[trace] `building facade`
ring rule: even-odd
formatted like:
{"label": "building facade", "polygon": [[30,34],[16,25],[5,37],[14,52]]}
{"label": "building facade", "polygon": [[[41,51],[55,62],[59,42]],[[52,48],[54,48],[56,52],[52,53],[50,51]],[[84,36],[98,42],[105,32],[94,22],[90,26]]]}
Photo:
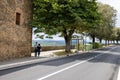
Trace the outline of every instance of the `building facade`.
{"label": "building facade", "polygon": [[16,58],[27,57],[31,55],[31,50],[32,34],[32,30],[29,25],[29,23],[32,18],[32,0],[0,0],[0,61],[5,60],[7,60]]}

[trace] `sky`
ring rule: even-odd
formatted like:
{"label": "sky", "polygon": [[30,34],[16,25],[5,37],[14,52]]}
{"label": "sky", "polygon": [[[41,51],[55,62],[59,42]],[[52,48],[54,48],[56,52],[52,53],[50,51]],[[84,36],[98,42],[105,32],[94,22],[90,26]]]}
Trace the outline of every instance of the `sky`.
{"label": "sky", "polygon": [[99,0],[97,1],[101,2],[105,4],[109,4],[110,6],[114,7],[115,10],[117,10],[117,18],[116,27],[120,27],[120,0]]}

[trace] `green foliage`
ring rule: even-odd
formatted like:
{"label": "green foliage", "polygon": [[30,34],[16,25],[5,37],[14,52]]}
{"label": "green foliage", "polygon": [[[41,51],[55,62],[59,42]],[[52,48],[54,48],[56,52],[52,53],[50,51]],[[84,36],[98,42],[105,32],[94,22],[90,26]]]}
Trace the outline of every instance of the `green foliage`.
{"label": "green foliage", "polygon": [[116,40],[117,42],[117,44],[120,39],[120,28],[116,28],[118,27],[114,28],[113,27],[111,38],[111,40],[114,40],[112,41]]}
{"label": "green foliage", "polygon": [[117,28],[117,33],[116,40],[120,40],[120,28]]}
{"label": "green foliage", "polygon": [[99,21],[99,14],[97,10],[97,5],[96,0],[33,0],[33,21],[32,19],[31,24],[33,27],[37,27],[38,31],[37,29],[36,32],[45,32],[43,33],[51,35],[53,34],[62,33],[60,34],[64,37],[66,44],[66,51],[70,52],[70,47],[69,43],[71,39],[74,32],[78,32],[82,30],[87,30],[94,27],[93,25],[97,24]]}
{"label": "green foliage", "polygon": [[93,47],[94,49],[101,48],[102,48],[102,44],[100,43],[89,43],[93,45],[91,46],[95,46]]}
{"label": "green foliage", "polygon": [[[114,23],[115,25],[116,15],[116,10],[112,7],[111,6],[106,4],[98,3],[98,10],[100,14],[101,12],[102,16],[102,23],[98,26],[100,26],[97,31],[96,35],[98,35],[96,37],[100,39],[105,39],[110,40],[111,38],[111,36],[110,36],[112,32],[113,27],[115,27]],[[101,32],[102,32],[102,33],[101,34]]]}
{"label": "green foliage", "polygon": [[90,44],[86,44],[85,47],[85,51],[89,51],[92,50],[92,45]]}
{"label": "green foliage", "polygon": [[[80,50],[84,51],[82,50],[88,51],[92,49],[92,44],[84,44],[84,46],[82,42],[80,42],[79,45],[79,51]],[[78,51],[78,44],[76,44],[75,46],[75,50],[76,48]]]}
{"label": "green foliage", "polygon": [[51,36],[46,36],[46,38],[53,39],[53,37]]}
{"label": "green foliage", "polygon": [[75,49],[79,50],[77,49],[81,50],[84,50],[84,46],[82,42],[80,42],[80,43],[75,45]]}
{"label": "green foliage", "polygon": [[36,38],[44,39],[44,35],[38,35],[37,33]]}
{"label": "green foliage", "polygon": [[34,0],[33,3],[33,19],[31,23],[31,24],[33,27],[37,27],[39,30],[36,31],[39,32],[44,32],[50,34],[55,34],[59,32],[61,33],[63,30],[67,29],[69,32],[72,28],[72,30],[77,28],[78,29],[76,30],[81,29],[81,27],[85,28],[86,27],[88,29],[87,27],[93,27],[93,24],[98,22],[97,21],[99,20],[99,16],[97,10],[97,6],[95,0],[90,0],[92,1],[86,0],[63,0],[65,1],[57,0]]}

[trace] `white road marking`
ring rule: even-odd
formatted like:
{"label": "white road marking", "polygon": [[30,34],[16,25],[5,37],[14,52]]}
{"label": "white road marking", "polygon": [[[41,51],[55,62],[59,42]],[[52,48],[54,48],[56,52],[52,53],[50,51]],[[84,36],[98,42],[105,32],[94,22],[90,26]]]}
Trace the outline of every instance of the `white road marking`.
{"label": "white road marking", "polygon": [[[93,59],[102,55],[105,53],[107,53],[111,51],[109,50],[104,52],[103,53],[103,54],[100,54],[91,58],[88,59],[75,64],[71,66],[65,68],[52,73],[42,77],[36,80],[43,80],[47,78],[57,74],[64,71],[74,67],[86,62],[88,62],[88,61]],[[115,49],[117,47],[113,47],[111,50]],[[119,80],[120,80],[120,79],[119,78]]]}
{"label": "white road marking", "polygon": [[74,67],[86,62],[88,62],[88,61],[100,56],[104,54],[100,54],[98,55],[88,59],[75,64],[71,66],[65,68],[52,73],[38,79],[36,80],[43,80],[47,78],[57,74],[64,71]]}
{"label": "white road marking", "polygon": [[118,77],[117,75],[117,80],[120,80],[120,66],[119,66]]}

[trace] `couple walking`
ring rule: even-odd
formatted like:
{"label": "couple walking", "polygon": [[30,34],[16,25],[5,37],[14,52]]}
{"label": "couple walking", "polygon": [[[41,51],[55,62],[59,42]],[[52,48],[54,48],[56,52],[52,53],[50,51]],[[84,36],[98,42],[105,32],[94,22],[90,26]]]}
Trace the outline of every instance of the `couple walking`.
{"label": "couple walking", "polygon": [[35,57],[40,56],[41,49],[41,45],[36,42],[36,44],[34,45]]}

